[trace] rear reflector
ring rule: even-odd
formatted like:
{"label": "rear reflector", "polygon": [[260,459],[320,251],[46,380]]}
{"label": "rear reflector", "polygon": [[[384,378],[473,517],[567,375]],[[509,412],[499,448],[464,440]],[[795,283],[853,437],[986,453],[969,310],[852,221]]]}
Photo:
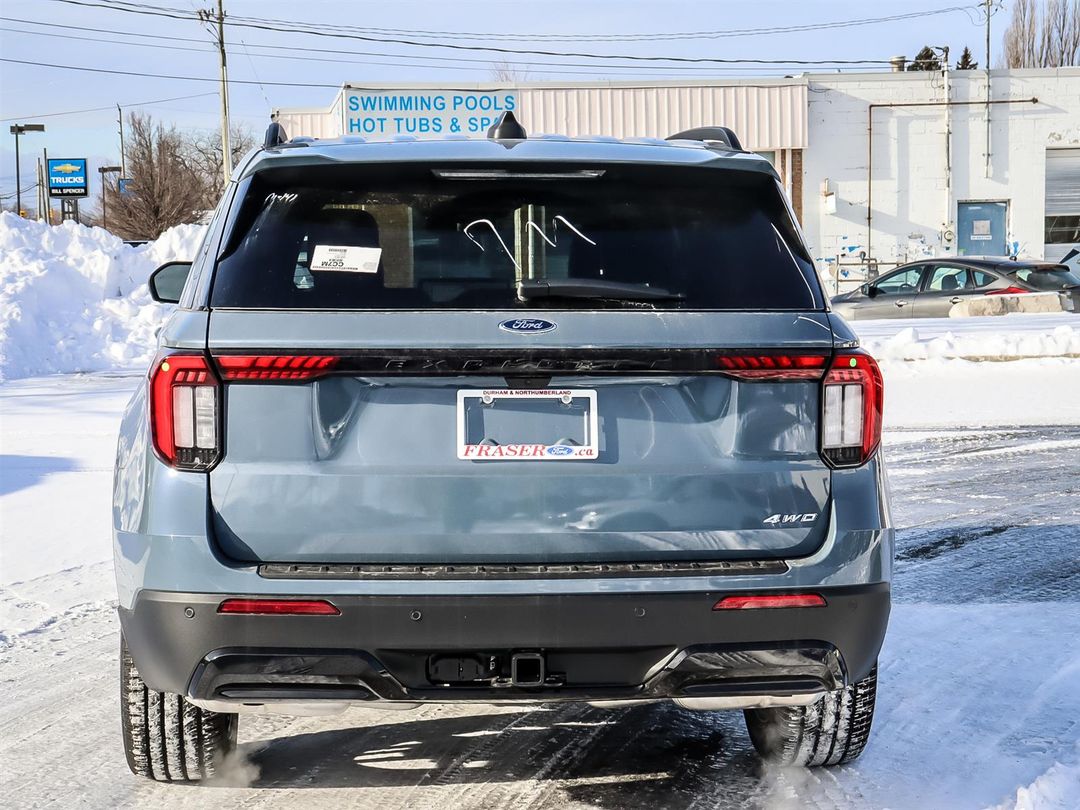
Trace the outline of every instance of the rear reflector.
{"label": "rear reflector", "polygon": [[225,381],[256,380],[310,380],[328,373],[338,364],[340,358],[332,355],[224,355],[214,357]]}
{"label": "rear reflector", "polygon": [[1032,292],[1033,291],[1013,286],[1001,289],[994,289],[986,291],[983,295],[1001,295],[1024,294]]}
{"label": "rear reflector", "polygon": [[712,610],[770,609],[777,608],[803,608],[822,607],[826,606],[826,601],[821,595],[813,593],[803,593],[799,594],[771,594],[727,596],[718,601],[714,606]]}
{"label": "rear reflector", "polygon": [[720,355],[716,357],[716,367],[727,375],[740,379],[770,381],[820,380],[825,373],[827,358],[823,355]]}
{"label": "rear reflector", "polygon": [[251,599],[235,598],[225,600],[219,605],[218,613],[230,614],[267,615],[340,615],[340,610],[328,601],[322,600],[297,600]]}

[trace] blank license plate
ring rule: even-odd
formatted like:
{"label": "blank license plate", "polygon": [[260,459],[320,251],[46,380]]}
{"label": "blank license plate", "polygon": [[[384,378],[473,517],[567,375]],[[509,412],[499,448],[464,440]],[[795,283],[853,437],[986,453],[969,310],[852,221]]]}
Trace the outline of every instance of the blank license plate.
{"label": "blank license plate", "polygon": [[583,389],[546,389],[528,390],[506,389],[459,389],[457,396],[457,458],[471,460],[520,460],[541,461],[596,460],[599,449],[597,399],[596,391]]}

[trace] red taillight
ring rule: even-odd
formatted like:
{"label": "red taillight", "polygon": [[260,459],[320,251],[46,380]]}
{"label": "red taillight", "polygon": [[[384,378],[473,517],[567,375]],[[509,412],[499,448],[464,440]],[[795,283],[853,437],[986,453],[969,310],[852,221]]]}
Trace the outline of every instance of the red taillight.
{"label": "red taillight", "polygon": [[734,595],[725,597],[721,599],[714,605],[713,610],[725,610],[789,608],[809,608],[826,606],[826,601],[821,595],[814,593],[801,593],[797,594],[778,594]]}
{"label": "red taillight", "polygon": [[328,373],[335,367],[341,358],[331,355],[223,355],[214,357],[225,381],[258,380],[283,380],[300,381],[309,380]]}
{"label": "red taillight", "polygon": [[822,455],[833,467],[848,467],[862,465],[872,456],[880,443],[883,402],[883,379],[877,363],[871,356],[862,352],[841,352],[836,355],[824,381],[822,403]]}
{"label": "red taillight", "polygon": [[771,381],[806,380],[820,380],[825,371],[827,360],[825,355],[720,355],[716,357],[716,366],[726,374],[739,379]]}
{"label": "red taillight", "polygon": [[988,290],[983,294],[987,295],[1025,294],[1029,293],[1033,291],[1014,286],[1010,286],[1002,289],[996,289]]}
{"label": "red taillight", "polygon": [[205,470],[215,464],[220,455],[219,404],[219,383],[203,354],[160,354],[155,360],[150,373],[150,421],[154,447],[161,458],[169,464],[180,469]]}
{"label": "red taillight", "polygon": [[335,606],[326,600],[264,599],[233,598],[224,600],[218,607],[218,613],[229,614],[264,615],[340,615],[340,610]]}

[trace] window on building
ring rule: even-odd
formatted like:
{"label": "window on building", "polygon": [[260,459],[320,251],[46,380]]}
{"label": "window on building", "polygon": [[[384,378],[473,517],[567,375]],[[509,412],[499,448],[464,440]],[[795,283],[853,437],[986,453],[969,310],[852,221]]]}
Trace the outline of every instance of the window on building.
{"label": "window on building", "polygon": [[[1080,243],[1080,149],[1049,149],[1046,153],[1046,176],[1045,231],[1044,242],[1047,246]],[[1047,257],[1052,253],[1061,254],[1060,249],[1047,251]]]}

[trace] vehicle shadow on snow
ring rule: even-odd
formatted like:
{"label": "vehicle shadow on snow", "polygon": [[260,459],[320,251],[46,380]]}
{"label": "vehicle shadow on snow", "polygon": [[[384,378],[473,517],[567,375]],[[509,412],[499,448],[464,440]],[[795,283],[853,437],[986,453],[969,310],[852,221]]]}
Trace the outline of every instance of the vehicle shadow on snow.
{"label": "vehicle shadow on snow", "polygon": [[80,468],[75,459],[64,457],[3,454],[0,458],[0,495],[7,495],[39,484],[48,476],[55,473],[70,472]]}
{"label": "vehicle shadow on snow", "polygon": [[762,765],[750,748],[739,712],[714,713],[685,711],[664,703],[617,710],[598,709],[581,704],[568,704],[519,713],[477,715],[400,721],[378,726],[287,736],[246,747],[247,765],[259,769],[253,788],[416,787],[472,784],[492,786],[483,803],[498,802],[499,784],[507,783],[508,802],[521,795],[522,783],[536,782],[528,792],[555,790],[561,798],[603,807],[688,807],[705,784],[712,792],[722,785],[725,802],[742,807],[761,791]]}

